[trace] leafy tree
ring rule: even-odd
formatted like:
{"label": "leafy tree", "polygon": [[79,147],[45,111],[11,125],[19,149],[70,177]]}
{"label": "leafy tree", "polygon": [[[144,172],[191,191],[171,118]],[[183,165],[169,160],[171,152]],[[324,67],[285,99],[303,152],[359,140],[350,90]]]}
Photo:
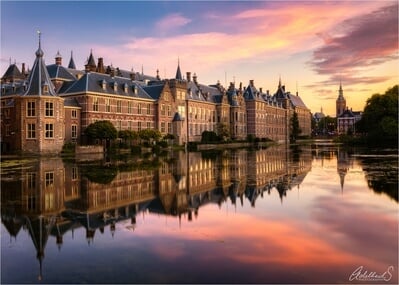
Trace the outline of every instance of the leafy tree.
{"label": "leafy tree", "polygon": [[201,142],[205,143],[216,142],[220,141],[220,138],[215,132],[211,131],[204,131],[202,134],[201,138]]}
{"label": "leafy tree", "polygon": [[218,131],[218,133],[219,137],[223,140],[225,140],[229,138],[230,138],[230,133],[229,129],[227,125],[222,123],[219,123],[217,127]]}
{"label": "leafy tree", "polygon": [[86,128],[85,133],[89,138],[94,139],[99,139],[104,140],[102,139],[111,140],[117,138],[118,133],[116,129],[110,121],[104,121],[106,120],[102,121],[98,121],[94,123],[91,124]]}
{"label": "leafy tree", "polygon": [[367,99],[365,108],[360,121],[356,125],[357,131],[364,133],[366,136],[367,143],[378,144],[382,143],[385,144],[396,144],[398,137],[398,84],[386,91],[384,95],[378,94],[374,94],[371,98]]}
{"label": "leafy tree", "polygon": [[299,121],[298,116],[296,112],[294,112],[293,116],[290,121],[290,138],[291,142],[295,142],[301,132],[301,130],[299,126]]}
{"label": "leafy tree", "polygon": [[159,130],[155,129],[142,129],[144,130],[140,130],[138,134],[140,138],[141,139],[148,142],[151,142],[151,140],[159,141],[159,140],[162,136]]}
{"label": "leafy tree", "polygon": [[138,139],[139,137],[138,133],[134,131],[130,130],[122,130],[118,132],[118,137],[124,140],[125,142],[128,141],[130,142],[130,146],[131,145],[131,141],[135,139]]}

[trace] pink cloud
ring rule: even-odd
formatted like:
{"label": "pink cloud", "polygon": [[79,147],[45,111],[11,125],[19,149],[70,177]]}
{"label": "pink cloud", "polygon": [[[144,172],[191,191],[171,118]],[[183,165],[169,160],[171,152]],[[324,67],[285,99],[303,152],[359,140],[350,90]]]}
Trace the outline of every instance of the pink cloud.
{"label": "pink cloud", "polygon": [[167,16],[162,19],[155,24],[156,28],[162,30],[162,31],[166,31],[181,27],[191,22],[191,20],[185,17],[178,13],[174,13]]}
{"label": "pink cloud", "polygon": [[364,14],[342,22],[335,27],[330,31],[320,34],[324,41],[324,45],[315,50],[310,64],[317,73],[331,75],[337,77],[337,73],[347,74],[352,83],[373,83],[380,82],[390,79],[386,75],[374,78],[369,78],[356,76],[366,67],[375,66],[389,61],[398,59],[398,55],[397,51],[398,45],[398,3],[381,8],[371,13]]}

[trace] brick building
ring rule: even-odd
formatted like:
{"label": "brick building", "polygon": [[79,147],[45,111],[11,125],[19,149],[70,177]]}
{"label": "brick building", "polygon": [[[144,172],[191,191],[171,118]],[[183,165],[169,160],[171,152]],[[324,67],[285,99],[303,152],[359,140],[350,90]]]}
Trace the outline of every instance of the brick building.
{"label": "brick building", "polygon": [[199,83],[197,75],[187,71],[185,80],[178,63],[175,79],[161,79],[158,71],[155,77],[132,71],[121,70],[110,65],[105,67],[103,58],[98,58],[97,65],[91,50],[84,70],[77,70],[72,55],[67,68],[62,65],[62,56],[57,52],[54,64],[45,65],[40,40],[32,70],[26,72],[24,63],[20,72],[16,64],[11,64],[2,78],[1,95],[1,144],[3,152],[59,153],[66,142],[82,144],[87,142],[84,132],[88,125],[100,120],[108,120],[119,130],[137,131],[156,128],[164,135],[173,134],[175,138],[175,143],[182,144],[193,141],[200,141],[203,131],[213,131],[220,134],[227,131],[232,139],[245,139],[249,134],[259,138],[268,138],[280,142],[288,140],[290,119],[295,111],[298,115],[302,135],[310,135],[310,111],[298,95],[293,95],[286,91],[280,80],[277,91],[274,95],[256,88],[253,79],[245,89],[240,82],[238,89],[232,82],[226,90],[221,84],[207,85]]}

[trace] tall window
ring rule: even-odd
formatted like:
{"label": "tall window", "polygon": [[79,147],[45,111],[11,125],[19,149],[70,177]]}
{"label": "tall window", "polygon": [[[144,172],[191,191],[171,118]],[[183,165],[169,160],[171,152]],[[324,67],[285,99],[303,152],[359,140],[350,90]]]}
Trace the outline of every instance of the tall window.
{"label": "tall window", "polygon": [[46,128],[45,135],[46,138],[53,138],[54,136],[54,125],[52,124],[46,124],[45,127]]}
{"label": "tall window", "polygon": [[27,138],[30,139],[37,137],[35,135],[35,124],[27,124]]}
{"label": "tall window", "polygon": [[45,175],[45,186],[48,187],[53,185],[54,183],[54,172],[46,172]]}
{"label": "tall window", "polygon": [[120,113],[122,112],[122,104],[121,100],[118,100],[117,103],[117,112]]}
{"label": "tall window", "polygon": [[73,118],[77,118],[77,110],[75,109],[74,108],[71,112],[71,117]]}
{"label": "tall window", "polygon": [[169,104],[167,107],[167,115],[170,116],[171,116],[171,107]]}
{"label": "tall window", "polygon": [[147,114],[150,115],[151,113],[151,104],[147,104]]}
{"label": "tall window", "polygon": [[165,122],[161,122],[161,133],[165,133]]}
{"label": "tall window", "polygon": [[138,106],[138,114],[141,114],[142,112],[141,107],[141,103],[139,103]]}
{"label": "tall window", "polygon": [[132,102],[128,102],[128,113],[131,114],[132,112],[132,104],[133,106]]}
{"label": "tall window", "polygon": [[111,112],[110,99],[106,99],[106,112]]}
{"label": "tall window", "polygon": [[170,123],[168,123],[168,133],[171,134],[172,132],[172,124]]}
{"label": "tall window", "polygon": [[35,102],[33,101],[28,101],[27,104],[27,116],[30,117],[34,117],[35,115]]}
{"label": "tall window", "polygon": [[53,117],[54,115],[54,106],[53,102],[45,102],[45,116],[49,117]]}
{"label": "tall window", "polygon": [[71,128],[71,137],[73,138],[77,138],[77,125],[72,125]]}
{"label": "tall window", "polygon": [[138,130],[139,132],[142,128],[142,122],[138,122]]}
{"label": "tall window", "polygon": [[74,180],[78,179],[78,168],[76,167],[72,167],[72,180]]}
{"label": "tall window", "polygon": [[151,123],[152,122],[147,122],[147,129],[151,129],[152,128]]}
{"label": "tall window", "polygon": [[99,98],[95,97],[93,99],[93,111],[99,111],[99,104],[98,99]]}
{"label": "tall window", "polygon": [[28,190],[29,189],[35,189],[36,187],[36,173],[32,172],[29,172],[25,175],[27,175],[26,180]]}

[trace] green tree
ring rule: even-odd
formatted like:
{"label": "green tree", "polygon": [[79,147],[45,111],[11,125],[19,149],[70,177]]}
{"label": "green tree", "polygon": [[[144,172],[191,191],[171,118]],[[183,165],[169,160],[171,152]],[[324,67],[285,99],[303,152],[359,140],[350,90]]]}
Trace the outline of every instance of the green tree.
{"label": "green tree", "polygon": [[116,129],[110,121],[104,121],[106,120],[102,121],[98,121],[94,123],[91,124],[86,128],[85,133],[90,139],[99,139],[103,140],[104,139],[108,140],[112,140],[116,138],[118,133]]}
{"label": "green tree", "polygon": [[301,130],[299,126],[299,121],[298,116],[296,112],[294,112],[293,116],[290,121],[290,140],[291,142],[295,142],[301,132]]}
{"label": "green tree", "polygon": [[398,134],[398,84],[386,91],[384,95],[378,94],[374,94],[371,98],[367,99],[365,108],[360,121],[356,125],[356,130],[365,134],[368,143],[377,144],[397,144]]}
{"label": "green tree", "polygon": [[159,140],[162,136],[159,130],[155,129],[142,129],[144,130],[140,130],[138,134],[140,138],[141,139],[149,143],[153,140],[155,141],[159,141]]}
{"label": "green tree", "polygon": [[228,140],[226,139],[230,138],[230,133],[229,129],[227,125],[222,123],[219,123],[217,127],[218,135],[223,141]]}

